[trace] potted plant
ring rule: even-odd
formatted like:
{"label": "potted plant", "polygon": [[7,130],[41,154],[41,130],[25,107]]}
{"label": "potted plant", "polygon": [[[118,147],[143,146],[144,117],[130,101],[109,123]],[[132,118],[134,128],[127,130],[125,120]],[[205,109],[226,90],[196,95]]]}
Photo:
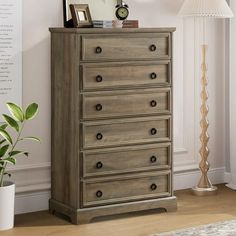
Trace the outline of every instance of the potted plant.
{"label": "potted plant", "polygon": [[35,103],[30,104],[25,111],[17,105],[13,103],[6,103],[7,107],[11,115],[3,114],[4,123],[1,123],[0,128],[0,230],[5,230],[13,228],[14,222],[14,210],[15,188],[15,184],[9,181],[5,181],[5,177],[9,177],[11,176],[7,171],[7,166],[10,164],[15,165],[17,157],[21,155],[28,157],[29,153],[26,151],[18,150],[17,144],[25,140],[30,140],[39,141],[39,139],[35,137],[22,137],[22,132],[24,128],[26,122],[33,119],[36,115],[38,111],[38,105]]}

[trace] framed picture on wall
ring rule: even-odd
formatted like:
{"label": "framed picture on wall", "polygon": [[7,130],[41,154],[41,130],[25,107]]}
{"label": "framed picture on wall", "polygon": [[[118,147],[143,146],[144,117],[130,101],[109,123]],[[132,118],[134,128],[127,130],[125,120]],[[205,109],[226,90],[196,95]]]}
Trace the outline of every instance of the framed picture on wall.
{"label": "framed picture on wall", "polygon": [[86,27],[93,27],[92,20],[88,4],[70,4],[70,8],[73,21],[73,22],[74,27],[79,27],[77,28]]}

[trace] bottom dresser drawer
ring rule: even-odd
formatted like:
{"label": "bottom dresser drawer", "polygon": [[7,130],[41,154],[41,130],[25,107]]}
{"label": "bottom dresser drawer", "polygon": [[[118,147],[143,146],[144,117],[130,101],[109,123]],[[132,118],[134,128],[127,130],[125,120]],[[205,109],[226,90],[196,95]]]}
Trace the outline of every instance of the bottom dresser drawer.
{"label": "bottom dresser drawer", "polygon": [[138,200],[158,197],[171,196],[171,171],[165,171],[163,172],[158,172],[146,174],[141,174],[137,176],[125,176],[113,178],[105,179],[107,178],[92,180],[85,180],[83,183],[83,207],[99,205],[110,204],[121,202]]}

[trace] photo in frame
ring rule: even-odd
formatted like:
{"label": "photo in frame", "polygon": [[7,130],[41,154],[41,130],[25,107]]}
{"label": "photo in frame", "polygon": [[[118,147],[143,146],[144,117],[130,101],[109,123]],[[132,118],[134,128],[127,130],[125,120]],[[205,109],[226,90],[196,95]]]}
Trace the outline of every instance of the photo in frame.
{"label": "photo in frame", "polygon": [[71,4],[70,7],[73,23],[74,27],[80,28],[85,27],[93,27],[92,20],[88,4]]}
{"label": "photo in frame", "polygon": [[[92,19],[95,20],[116,20],[115,12],[117,3],[117,0],[63,0],[63,7],[64,23],[64,27],[73,27],[73,23],[69,5],[74,4],[88,4]],[[102,10],[97,10],[100,9]]]}

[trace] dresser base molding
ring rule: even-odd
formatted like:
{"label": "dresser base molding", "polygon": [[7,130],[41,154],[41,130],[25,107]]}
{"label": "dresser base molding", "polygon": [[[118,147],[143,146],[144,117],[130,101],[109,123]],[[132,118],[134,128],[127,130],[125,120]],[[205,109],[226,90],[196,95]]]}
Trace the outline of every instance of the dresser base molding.
{"label": "dresser base molding", "polygon": [[60,213],[70,218],[71,222],[74,224],[83,224],[90,223],[92,219],[104,216],[109,216],[119,214],[134,212],[149,210],[160,209],[164,209],[168,212],[177,211],[177,200],[175,196],[171,197],[163,198],[147,200],[118,204],[96,207],[79,209],[75,209],[61,203],[55,200],[51,199],[49,201],[49,211],[53,214]]}

